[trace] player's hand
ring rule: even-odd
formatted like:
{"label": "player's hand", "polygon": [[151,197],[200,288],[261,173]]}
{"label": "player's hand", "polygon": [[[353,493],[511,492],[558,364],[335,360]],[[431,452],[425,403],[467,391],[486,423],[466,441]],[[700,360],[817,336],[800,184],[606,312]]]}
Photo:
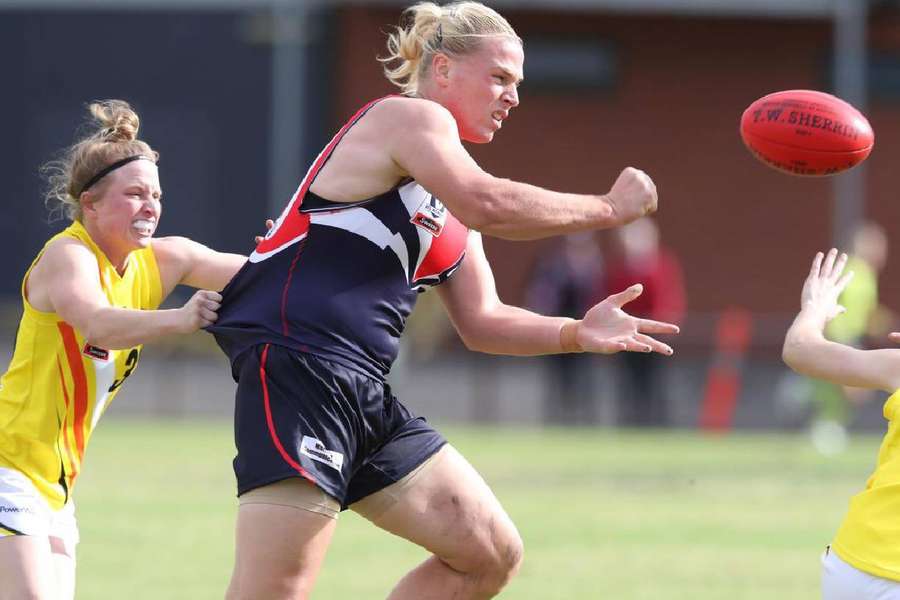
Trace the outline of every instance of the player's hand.
{"label": "player's hand", "polygon": [[620,174],[614,183],[606,198],[614,212],[617,222],[624,225],[641,217],[656,212],[658,201],[656,186],[652,180],[644,171],[631,167],[626,167]]}
{"label": "player's hand", "polygon": [[896,343],[900,343],[900,332],[893,332],[888,335],[888,339]]}
{"label": "player's hand", "polygon": [[679,332],[678,325],[647,319],[637,318],[626,313],[621,307],[639,296],[643,290],[642,285],[636,284],[622,292],[610,296],[590,309],[579,324],[575,340],[584,351],[606,354],[616,353],[621,351],[652,352],[668,355],[673,354],[673,348],[646,334],[675,334]]}
{"label": "player's hand", "polygon": [[[271,219],[267,219],[265,222],[266,229],[269,231],[274,227],[274,221]],[[254,237],[255,244],[257,245],[263,241],[264,237],[258,235]]]}
{"label": "player's hand", "polygon": [[218,292],[206,290],[198,290],[179,311],[181,319],[180,333],[190,333],[214,323],[217,319],[217,312],[220,307],[222,297]]}
{"label": "player's hand", "polygon": [[848,258],[845,253],[838,254],[837,249],[832,248],[826,256],[821,252],[817,253],[813,260],[810,272],[804,284],[801,294],[801,311],[809,314],[817,319],[823,325],[835,317],[843,313],[846,309],[838,303],[838,298],[852,278],[854,272],[843,273]]}

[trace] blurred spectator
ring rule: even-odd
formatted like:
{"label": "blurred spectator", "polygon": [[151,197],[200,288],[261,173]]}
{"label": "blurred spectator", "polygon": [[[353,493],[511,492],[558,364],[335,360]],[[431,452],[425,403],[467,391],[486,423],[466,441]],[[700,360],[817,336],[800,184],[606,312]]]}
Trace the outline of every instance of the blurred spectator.
{"label": "blurred spectator", "polygon": [[[853,278],[842,293],[838,301],[847,311],[830,321],[825,330],[826,338],[842,344],[859,348],[871,348],[870,340],[883,338],[890,329],[893,319],[889,310],[879,304],[878,277],[886,262],[888,250],[888,240],[883,228],[875,222],[864,222],[853,232],[846,271],[853,271]],[[872,397],[872,390],[839,386],[825,381],[816,381],[814,386],[815,411],[811,431],[814,444],[822,453],[829,454],[842,450],[846,442],[845,428],[852,418],[854,407],[861,405]]]}
{"label": "blurred spectator", "polygon": [[[618,292],[636,283],[643,283],[644,292],[629,304],[629,313],[639,317],[678,323],[682,320],[685,309],[685,296],[681,263],[673,253],[660,245],[658,226],[650,218],[644,217],[612,232],[612,246],[604,277],[595,293],[595,298]],[[619,424],[631,426],[665,426],[669,423],[668,402],[663,375],[663,362],[650,353],[628,353],[615,357],[619,366],[619,391],[617,395]]]}
{"label": "blurred spectator", "polygon": [[[581,233],[563,237],[560,244],[542,256],[537,264],[527,292],[527,305],[538,313],[581,319],[592,304],[596,282],[601,276],[603,267],[602,256],[596,239],[592,233]],[[550,373],[544,401],[544,418],[546,422],[570,424],[592,422],[595,418],[590,371],[591,354],[586,353],[548,355],[543,359]]]}

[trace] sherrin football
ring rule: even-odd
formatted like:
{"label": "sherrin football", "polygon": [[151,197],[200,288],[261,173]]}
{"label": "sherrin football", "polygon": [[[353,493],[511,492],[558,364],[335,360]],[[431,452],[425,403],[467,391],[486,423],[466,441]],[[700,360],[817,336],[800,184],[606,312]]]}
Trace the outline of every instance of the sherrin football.
{"label": "sherrin football", "polygon": [[793,175],[816,176],[832,175],[854,167],[868,157],[874,145],[874,133],[867,119],[855,108],[848,103],[830,94],[809,90],[789,90],[769,94],[753,102],[743,113],[740,124],[740,133],[744,143],[757,158],[774,168]]}

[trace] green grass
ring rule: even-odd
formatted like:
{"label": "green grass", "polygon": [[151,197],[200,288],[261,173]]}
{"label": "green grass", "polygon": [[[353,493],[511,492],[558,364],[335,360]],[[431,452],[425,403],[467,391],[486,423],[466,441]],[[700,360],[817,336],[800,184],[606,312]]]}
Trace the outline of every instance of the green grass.
{"label": "green grass", "polygon": [[[444,432],[486,478],[520,529],[527,549],[523,570],[501,597],[515,599],[732,600],[756,598],[801,600],[818,598],[819,554],[839,524],[850,496],[863,486],[875,459],[878,437],[854,437],[848,451],[835,458],[820,458],[801,435],[741,434],[721,437],[685,432],[625,432],[605,429],[554,430],[453,428]],[[102,424],[87,455],[87,467],[75,491],[81,535],[77,597],[84,600],[123,598],[130,600],[222,598],[229,577],[233,551],[233,524],[236,506],[230,463],[233,453],[230,422],[145,422],[111,419]],[[420,549],[375,528],[352,513],[343,513],[314,598],[348,600],[383,598],[399,577],[426,556]]]}

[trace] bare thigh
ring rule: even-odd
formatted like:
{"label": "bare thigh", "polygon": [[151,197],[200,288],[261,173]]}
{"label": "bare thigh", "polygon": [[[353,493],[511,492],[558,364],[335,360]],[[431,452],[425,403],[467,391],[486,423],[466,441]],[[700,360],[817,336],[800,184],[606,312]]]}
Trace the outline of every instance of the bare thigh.
{"label": "bare thigh", "polygon": [[56,591],[56,597],[60,600],[74,600],[76,575],[76,562],[74,545],[66,544],[62,539],[50,536],[49,540],[51,551],[51,558],[55,575]]}
{"label": "bare thigh", "polygon": [[337,521],[321,514],[293,507],[267,504],[248,504],[239,506],[237,522],[235,565],[227,597],[231,600],[264,598],[268,600],[289,599],[303,599],[309,596],[334,532]]}
{"label": "bare thigh", "polygon": [[440,451],[434,464],[420,475],[398,495],[392,485],[348,507],[371,521],[379,527],[422,546],[458,571],[469,572],[487,563],[502,564],[517,564],[521,556],[521,541],[514,525],[485,481],[459,452],[447,443]]}
{"label": "bare thigh", "polygon": [[44,599],[49,600],[56,600],[55,574],[50,542],[47,537],[31,536],[7,536],[0,539],[0,583],[0,600]]}

